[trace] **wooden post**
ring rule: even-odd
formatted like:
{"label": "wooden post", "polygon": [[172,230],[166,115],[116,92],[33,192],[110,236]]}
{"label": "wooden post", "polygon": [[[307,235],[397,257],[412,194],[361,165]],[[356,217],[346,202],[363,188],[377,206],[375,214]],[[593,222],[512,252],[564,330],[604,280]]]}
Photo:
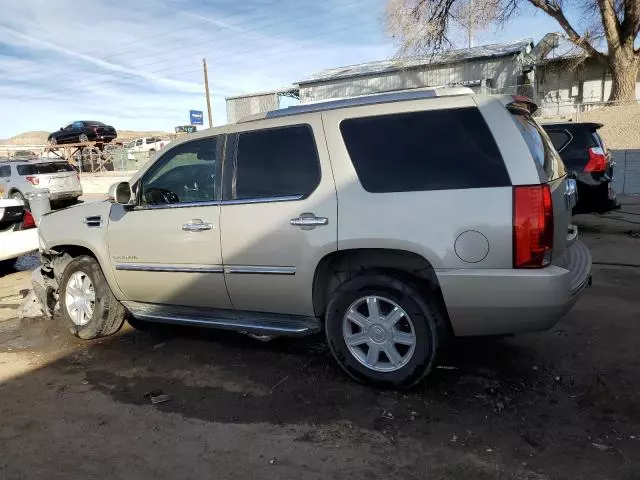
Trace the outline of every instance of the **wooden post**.
{"label": "wooden post", "polygon": [[208,113],[209,128],[212,128],[212,115],[209,90],[208,75],[206,60],[203,58],[204,79],[206,100]]}

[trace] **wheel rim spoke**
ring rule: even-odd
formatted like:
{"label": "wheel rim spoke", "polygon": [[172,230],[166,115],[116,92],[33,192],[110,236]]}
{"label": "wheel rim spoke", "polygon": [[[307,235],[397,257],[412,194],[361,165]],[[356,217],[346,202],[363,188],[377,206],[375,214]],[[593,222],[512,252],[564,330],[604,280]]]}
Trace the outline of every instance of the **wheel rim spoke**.
{"label": "wheel rim spoke", "polygon": [[411,333],[402,332],[394,329],[393,331],[392,338],[394,343],[410,346],[415,344],[415,336]]}
{"label": "wheel rim spoke", "polygon": [[405,316],[405,312],[400,308],[398,307],[394,307],[394,308],[384,319],[385,324],[389,327],[392,327]]}
{"label": "wheel rim spoke", "polygon": [[389,360],[392,365],[397,366],[401,364],[403,359],[396,349],[394,345],[388,342],[385,346],[384,351]]}
{"label": "wheel rim spoke", "polygon": [[369,340],[369,336],[365,333],[361,332],[347,337],[347,344],[351,346],[355,346],[365,344]]}
{"label": "wheel rim spoke", "polygon": [[347,315],[347,319],[364,329],[370,326],[370,320],[366,317],[365,317],[354,309],[350,309]]}
{"label": "wheel rim spoke", "polygon": [[372,321],[380,317],[379,308],[378,304],[377,297],[367,297],[366,301],[369,314],[369,319]]}
{"label": "wheel rim spoke", "polygon": [[378,345],[374,344],[369,344],[369,348],[366,357],[366,363],[370,366],[374,366],[378,363],[380,351]]}

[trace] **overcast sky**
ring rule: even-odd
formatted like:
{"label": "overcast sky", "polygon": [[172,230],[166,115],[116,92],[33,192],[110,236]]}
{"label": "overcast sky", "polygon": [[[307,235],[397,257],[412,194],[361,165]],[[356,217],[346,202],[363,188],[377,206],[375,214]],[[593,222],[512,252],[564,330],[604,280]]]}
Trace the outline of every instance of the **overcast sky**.
{"label": "overcast sky", "polygon": [[[54,130],[75,119],[101,120],[121,129],[172,130],[175,125],[188,124],[188,110],[205,110],[201,58],[207,58],[213,104],[214,124],[225,123],[224,97],[274,88],[293,83],[321,69],[388,58],[395,52],[393,42],[384,35],[382,24],[384,0],[142,0],[2,0],[0,23],[0,139],[29,130]],[[528,10],[506,30],[483,32],[477,43],[490,43],[532,37],[538,41],[545,32],[559,30],[552,20]]]}

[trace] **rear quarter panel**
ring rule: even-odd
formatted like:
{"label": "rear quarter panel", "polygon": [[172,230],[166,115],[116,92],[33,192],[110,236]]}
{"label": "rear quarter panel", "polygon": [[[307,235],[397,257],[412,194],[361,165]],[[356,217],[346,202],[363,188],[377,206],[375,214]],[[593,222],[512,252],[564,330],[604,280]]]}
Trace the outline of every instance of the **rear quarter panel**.
{"label": "rear quarter panel", "polygon": [[[421,255],[430,262],[435,269],[478,268],[509,268],[512,264],[512,187],[389,193],[369,193],[362,186],[350,158],[340,130],[340,121],[349,118],[424,110],[476,106],[472,96],[460,96],[407,102],[392,103],[330,111],[322,114],[338,195],[338,250],[356,248],[383,248],[405,250]],[[455,244],[459,235],[470,230],[478,231],[487,238],[488,250],[483,260],[472,263],[461,260],[456,253]],[[528,172],[517,171],[517,178],[522,182]],[[503,142],[511,142],[505,134]]]}

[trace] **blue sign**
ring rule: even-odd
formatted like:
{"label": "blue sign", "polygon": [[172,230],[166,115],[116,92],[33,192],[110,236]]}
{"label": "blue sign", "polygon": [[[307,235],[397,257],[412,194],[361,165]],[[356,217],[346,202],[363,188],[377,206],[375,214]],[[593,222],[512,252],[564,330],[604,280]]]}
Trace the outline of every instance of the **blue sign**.
{"label": "blue sign", "polygon": [[204,116],[202,111],[190,110],[190,124],[193,125],[203,125]]}

